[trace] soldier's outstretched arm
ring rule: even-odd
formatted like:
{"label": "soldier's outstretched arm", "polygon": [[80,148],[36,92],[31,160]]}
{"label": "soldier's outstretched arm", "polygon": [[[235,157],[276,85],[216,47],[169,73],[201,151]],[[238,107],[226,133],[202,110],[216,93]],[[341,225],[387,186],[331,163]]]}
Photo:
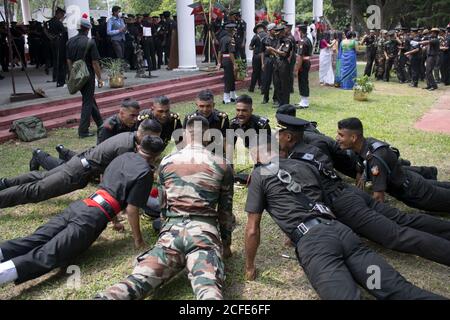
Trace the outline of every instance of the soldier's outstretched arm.
{"label": "soldier's outstretched arm", "polygon": [[235,227],[235,217],[232,211],[233,209],[233,203],[234,171],[231,166],[227,163],[221,187],[219,199],[218,204],[218,211],[220,231],[221,237],[225,252],[230,248],[232,240],[232,232]]}
{"label": "soldier's outstretched arm", "polygon": [[131,227],[132,232],[135,246],[136,248],[140,248],[145,247],[145,242],[144,242],[140,228],[140,221],[139,208],[130,204],[129,203],[125,211],[127,215],[129,223]]}
{"label": "soldier's outstretched arm", "polygon": [[255,280],[256,276],[256,272],[255,259],[260,242],[260,224],[262,215],[257,213],[253,213],[249,212],[245,232],[245,254],[246,258],[245,269],[245,273],[246,279],[251,281]]}

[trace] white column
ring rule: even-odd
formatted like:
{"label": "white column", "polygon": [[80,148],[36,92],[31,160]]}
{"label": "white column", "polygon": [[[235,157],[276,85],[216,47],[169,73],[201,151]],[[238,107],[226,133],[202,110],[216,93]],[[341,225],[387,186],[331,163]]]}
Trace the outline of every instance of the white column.
{"label": "white column", "polygon": [[246,35],[247,42],[246,43],[246,56],[248,61],[252,61],[253,54],[251,50],[249,50],[249,46],[250,42],[254,35],[253,30],[255,26],[255,0],[241,0],[241,12],[242,18],[246,23],[247,24]]}
{"label": "white column", "polygon": [[21,4],[22,12],[23,22],[25,25],[29,25],[29,22],[31,19],[30,5],[29,0],[21,0]]}
{"label": "white column", "polygon": [[90,18],[89,1],[87,0],[65,0],[66,19],[65,21],[68,31],[69,38],[70,38],[78,34],[79,22],[82,15],[86,13]]}
{"label": "white column", "polygon": [[283,7],[284,13],[284,21],[285,19],[288,23],[293,25],[292,30],[292,34],[294,34],[295,30],[295,24],[296,16],[295,18],[296,12],[296,5],[295,0],[284,0],[284,9]]}
{"label": "white column", "polygon": [[194,15],[191,15],[192,9],[188,5],[192,4],[194,0],[177,0],[177,21],[178,39],[179,61],[179,65],[177,70],[190,71],[198,70],[196,58],[195,35],[195,26]]}
{"label": "white column", "polygon": [[323,0],[313,0],[313,17],[315,20],[316,21],[321,17],[323,16]]}

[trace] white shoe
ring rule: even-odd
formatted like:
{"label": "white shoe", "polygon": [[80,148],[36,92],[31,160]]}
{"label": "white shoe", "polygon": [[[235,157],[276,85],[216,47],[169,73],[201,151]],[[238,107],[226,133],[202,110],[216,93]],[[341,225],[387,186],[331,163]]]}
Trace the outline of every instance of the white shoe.
{"label": "white shoe", "polygon": [[231,100],[236,100],[237,98],[236,92],[235,91],[231,91],[233,92],[230,92],[230,96]]}
{"label": "white shoe", "polygon": [[227,104],[231,103],[230,93],[224,93],[223,104]]}
{"label": "white shoe", "polygon": [[0,263],[0,286],[7,283],[15,281],[18,277],[17,271],[15,266],[11,259],[6,262],[2,263]]}

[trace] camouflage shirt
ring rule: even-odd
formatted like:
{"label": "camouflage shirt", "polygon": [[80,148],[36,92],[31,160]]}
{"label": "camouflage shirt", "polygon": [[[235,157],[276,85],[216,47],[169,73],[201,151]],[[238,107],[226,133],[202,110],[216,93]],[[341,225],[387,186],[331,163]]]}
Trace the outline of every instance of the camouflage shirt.
{"label": "camouflage shirt", "polygon": [[166,217],[182,216],[201,217],[217,217],[223,242],[226,244],[231,242],[231,234],[235,224],[235,218],[232,212],[233,198],[233,180],[234,175],[232,167],[224,159],[213,154],[201,145],[188,145],[187,147],[164,158],[160,164],[159,175],[162,215]]}

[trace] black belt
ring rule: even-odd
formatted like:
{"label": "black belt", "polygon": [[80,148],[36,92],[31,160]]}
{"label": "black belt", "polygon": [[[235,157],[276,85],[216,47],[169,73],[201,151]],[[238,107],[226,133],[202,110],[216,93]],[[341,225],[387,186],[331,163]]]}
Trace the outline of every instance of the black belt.
{"label": "black belt", "polygon": [[297,245],[301,238],[307,234],[313,227],[322,223],[321,220],[320,220],[316,218],[312,218],[298,225],[295,229],[291,234],[290,239],[291,239],[293,243]]}
{"label": "black belt", "polygon": [[336,188],[336,189],[329,193],[328,194],[329,202],[330,200],[331,204],[342,194],[343,190],[347,189],[346,188],[345,185],[341,184]]}

